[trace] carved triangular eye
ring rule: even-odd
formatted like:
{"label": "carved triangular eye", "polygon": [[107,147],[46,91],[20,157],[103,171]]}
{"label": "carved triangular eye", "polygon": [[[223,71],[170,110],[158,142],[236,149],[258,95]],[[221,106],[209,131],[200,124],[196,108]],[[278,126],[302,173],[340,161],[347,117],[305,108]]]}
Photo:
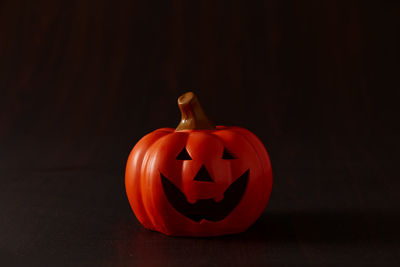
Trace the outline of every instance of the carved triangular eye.
{"label": "carved triangular eye", "polygon": [[185,147],[178,155],[176,158],[178,160],[192,160],[192,159],[188,153]]}
{"label": "carved triangular eye", "polygon": [[224,149],[222,159],[236,159],[236,157],[229,151],[225,148]]}

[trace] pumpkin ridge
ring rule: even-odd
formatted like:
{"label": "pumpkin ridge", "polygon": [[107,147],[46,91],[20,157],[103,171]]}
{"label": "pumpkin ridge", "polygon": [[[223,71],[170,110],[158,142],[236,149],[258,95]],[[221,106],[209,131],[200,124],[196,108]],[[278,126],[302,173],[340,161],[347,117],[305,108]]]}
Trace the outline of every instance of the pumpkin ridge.
{"label": "pumpkin ridge", "polygon": [[[163,139],[169,136],[174,133],[173,131],[164,135],[157,139],[147,147],[147,150],[143,158],[142,163],[140,170],[140,175],[139,188],[140,186],[142,192],[144,178],[148,179],[152,176],[147,174],[148,170],[147,167],[150,161],[154,158],[153,154],[155,145],[159,143]],[[154,193],[150,190],[149,190],[151,193],[150,197],[146,192],[146,196],[142,193],[141,198],[145,211],[151,222],[151,223],[156,230],[157,226],[157,222],[159,222],[154,218],[153,214],[149,209],[147,202],[148,199],[150,199],[152,205],[154,206],[154,199],[152,193]],[[164,226],[166,225],[162,224],[162,228],[166,227]],[[157,152],[157,150],[154,151]],[[142,174],[145,173],[145,175]]]}
{"label": "pumpkin ridge", "polygon": [[[152,160],[155,160],[159,156],[156,154],[161,153],[159,147],[169,138],[174,135],[178,133],[174,130],[164,135],[158,139],[148,147],[144,158],[143,159],[143,163],[141,171],[141,178],[140,183],[141,189],[145,179],[151,179],[151,174],[147,174],[152,172],[152,167],[148,167]],[[147,190],[151,193],[146,193],[146,197],[142,196],[144,204],[145,210],[155,228],[162,227],[162,232],[167,232],[168,228],[165,223],[165,218],[159,216],[156,218],[151,211],[152,207],[158,207],[158,204],[156,204],[153,190]],[[183,134],[179,132],[178,134],[185,138],[184,144],[186,145],[189,134]],[[157,173],[161,174],[160,168],[157,168]],[[152,183],[151,181],[149,182],[146,181],[148,185]],[[179,185],[181,186],[182,182],[180,180]],[[159,176],[159,181],[161,178]]]}
{"label": "pumpkin ridge", "polygon": [[[269,198],[272,191],[273,181],[273,175],[269,156],[261,140],[254,134],[250,131],[244,128],[240,127],[232,127],[231,130],[237,134],[244,137],[243,138],[253,147],[255,153],[259,159],[261,163],[264,175],[268,175],[268,174],[270,170],[271,174],[271,182],[269,185],[269,194],[268,198]],[[247,138],[246,134],[250,135],[255,141],[259,143],[259,145],[262,145],[262,149],[265,151],[265,155],[260,155],[260,151],[256,148],[257,144],[254,144],[252,140],[248,137]],[[269,171],[268,170],[263,162],[267,161],[269,165]]]}
{"label": "pumpkin ridge", "polygon": [[[253,148],[259,159],[260,157],[261,161],[263,161],[264,155],[260,155],[260,154],[257,148],[256,149],[256,144],[255,144],[245,135],[247,134],[251,136],[253,137],[251,138],[262,144],[261,140],[254,134],[248,130],[244,128],[238,127],[232,127],[231,130],[236,133],[244,137]],[[267,171],[264,165],[263,164],[263,169],[267,174]],[[266,156],[267,156],[266,160],[270,160],[268,155],[266,151]],[[240,131],[244,131],[247,133],[242,132]],[[264,149],[265,151],[265,148]]]}
{"label": "pumpkin ridge", "polygon": [[[224,149],[221,154],[221,158],[222,157],[225,149],[225,145],[226,141],[224,138],[217,134],[218,132],[220,133],[224,131],[230,131],[232,130],[228,127],[229,128],[220,129],[214,132],[213,135],[219,139],[221,143],[225,144],[224,145]],[[247,144],[248,142],[248,140],[244,137],[242,135],[238,134]],[[230,172],[233,173],[232,167],[233,168],[232,164],[230,164]],[[234,132],[236,134],[237,132],[235,131],[231,131]],[[255,148],[251,145],[251,146],[253,149]],[[231,183],[235,181],[230,181]],[[242,171],[244,172],[247,170]],[[258,156],[257,157],[258,159]]]}
{"label": "pumpkin ridge", "polygon": [[[162,131],[155,130],[142,138],[133,148],[130,154],[128,159],[128,163],[135,164],[135,168],[133,170],[127,166],[126,171],[126,177],[125,181],[126,187],[126,193],[129,201],[135,203],[134,206],[130,206],[133,208],[135,207],[137,208],[132,210],[135,212],[139,212],[139,216],[138,218],[141,223],[154,227],[151,222],[146,210],[145,211],[141,190],[137,191],[134,197],[129,191],[127,185],[133,186],[137,188],[141,181],[141,169],[143,165],[143,159],[145,156],[146,152],[145,150],[154,143],[154,140],[157,140],[161,137],[166,134]],[[137,150],[143,151],[143,155],[136,154]],[[127,179],[129,172],[130,174],[130,179]],[[141,196],[138,199],[137,195]],[[140,212],[141,209],[144,212]]]}

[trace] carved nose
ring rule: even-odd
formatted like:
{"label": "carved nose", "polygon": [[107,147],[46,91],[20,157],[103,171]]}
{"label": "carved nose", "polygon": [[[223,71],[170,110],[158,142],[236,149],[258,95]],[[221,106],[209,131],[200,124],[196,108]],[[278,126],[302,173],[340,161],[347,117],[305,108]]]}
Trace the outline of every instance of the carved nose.
{"label": "carved nose", "polygon": [[209,182],[213,182],[213,181],[209,173],[203,164],[202,166],[196,175],[194,179],[194,181],[200,181]]}

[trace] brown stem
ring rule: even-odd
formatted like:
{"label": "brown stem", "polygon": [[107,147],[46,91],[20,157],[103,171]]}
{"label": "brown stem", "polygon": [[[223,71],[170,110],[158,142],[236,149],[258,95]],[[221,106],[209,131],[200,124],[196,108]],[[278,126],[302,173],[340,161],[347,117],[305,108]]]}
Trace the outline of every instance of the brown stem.
{"label": "brown stem", "polygon": [[197,98],[193,92],[188,92],[178,97],[178,105],[181,112],[181,120],[179,124],[176,129],[176,131],[187,130],[215,130],[215,125],[211,121],[206,115]]}

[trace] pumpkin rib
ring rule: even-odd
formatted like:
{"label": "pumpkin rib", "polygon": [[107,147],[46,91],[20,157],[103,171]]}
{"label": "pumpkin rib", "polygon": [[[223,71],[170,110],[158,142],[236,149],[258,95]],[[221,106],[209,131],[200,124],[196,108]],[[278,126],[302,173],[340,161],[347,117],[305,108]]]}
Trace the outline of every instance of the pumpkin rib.
{"label": "pumpkin rib", "polygon": [[269,156],[267,151],[260,139],[254,134],[250,131],[244,128],[238,127],[232,127],[230,130],[244,137],[251,145],[258,156],[261,160],[261,162],[267,162],[269,167],[268,170],[264,164],[262,164],[262,167],[266,176],[269,172],[271,172],[271,181],[269,185],[269,190],[271,194],[273,182],[273,175]]}
{"label": "pumpkin rib", "polygon": [[[229,128],[224,128],[226,129],[220,129],[220,133],[222,133],[221,135],[219,135],[215,134],[220,138],[223,143],[227,143],[227,140],[223,139],[223,132],[226,131],[226,132],[230,132],[242,139],[246,144],[248,144],[251,149],[255,155],[255,158],[256,156],[258,162],[257,164],[259,167],[260,165],[262,169],[261,173],[265,176],[268,176],[268,173],[264,167],[265,158],[264,160],[259,154],[254,144],[243,134],[237,131],[233,131],[233,130]],[[231,167],[231,172],[233,172],[232,168],[232,164]],[[250,176],[251,174],[251,169],[250,171]],[[265,209],[265,208],[266,207],[262,208]]]}
{"label": "pumpkin rib", "polygon": [[[224,144],[223,148],[225,149],[225,145],[227,142],[228,141],[224,139],[224,138],[217,134],[222,132],[223,134],[223,131],[230,131],[226,128],[221,129],[223,128],[219,129],[218,130],[211,133],[214,136],[223,144]],[[230,172],[232,175],[233,171],[232,164],[229,165]],[[248,141],[245,138],[241,138],[246,142]],[[230,183],[235,182],[231,180]],[[241,135],[238,136],[242,137]],[[244,171],[246,171],[245,169]]]}
{"label": "pumpkin rib", "polygon": [[[147,173],[152,171],[152,170],[148,168],[149,163],[150,161],[155,159],[154,155],[152,154],[157,153],[158,153],[158,150],[154,148],[161,143],[163,139],[167,138],[169,136],[175,132],[167,132],[166,134],[157,139],[148,147],[144,157],[143,158],[143,162],[141,166],[140,175],[140,182],[139,187],[142,192],[144,191],[143,189],[143,185],[144,179],[151,179],[151,175]],[[150,200],[152,206],[155,206],[153,194],[153,193],[150,189],[150,196],[149,196],[147,191],[146,190],[146,195],[145,197],[142,193],[141,198],[144,209],[153,227],[153,228],[157,229],[157,222],[158,222],[156,218],[154,218],[153,214],[149,209],[147,202],[148,201]],[[147,184],[149,184],[149,181],[146,181]],[[164,224],[162,228],[166,227],[164,226]]]}
{"label": "pumpkin rib", "polygon": [[[265,177],[270,177],[267,180],[267,186],[266,190],[267,193],[265,205],[260,211],[259,215],[258,215],[256,220],[261,216],[267,205],[271,194],[272,188],[272,180],[273,182],[272,170],[270,166],[270,160],[267,152],[262,142],[253,133],[248,130],[244,128],[238,127],[233,127],[229,130],[243,137],[252,147],[254,152],[255,152],[256,156],[259,160],[262,170],[262,172]],[[267,163],[269,167],[266,167],[265,163]]]}
{"label": "pumpkin rib", "polygon": [[[134,165],[134,167],[130,167],[130,165],[127,165],[126,172],[126,177],[125,181],[126,187],[126,192],[133,211],[137,213],[137,214],[138,220],[147,226],[148,224],[148,220],[147,215],[142,212],[137,212],[137,209],[143,209],[143,203],[141,203],[141,198],[138,198],[136,195],[141,195],[141,190],[135,190],[137,188],[136,183],[140,182],[140,169],[143,163],[142,159],[143,159],[145,152],[143,153],[138,152],[138,150],[141,151],[142,147],[149,142],[151,142],[151,139],[155,138],[153,132],[152,132],[142,138],[133,148],[128,158],[128,164]],[[136,192],[134,197],[131,196],[130,191],[132,187]]]}
{"label": "pumpkin rib", "polygon": [[[267,206],[270,193],[269,192],[269,182],[270,174],[269,174],[267,169],[264,167],[265,163],[265,159],[259,155],[259,153],[256,148],[256,144],[252,143],[245,135],[237,131],[233,131],[233,130],[229,128],[221,129],[220,133],[215,133],[217,136],[221,138],[223,143],[229,143],[229,139],[224,139],[223,136],[225,136],[225,131],[227,135],[228,134],[235,136],[240,139],[247,145],[254,155],[257,161],[256,165],[259,166],[260,170],[259,174],[256,176],[252,176],[254,180],[255,179],[260,176],[265,177],[265,178],[267,182],[265,183],[268,189],[268,195],[264,195],[264,199],[263,197],[260,198],[265,200],[264,206],[263,207],[258,209],[257,213],[253,213],[256,210],[253,210],[252,215],[253,214],[257,214],[259,215],[253,217],[254,219],[253,224],[255,220],[257,220],[262,213],[266,206]],[[233,212],[227,216],[226,219],[230,219],[228,218],[233,215]],[[246,198],[245,194],[242,198]],[[250,168],[250,176],[251,174],[252,173]],[[261,144],[258,145],[262,145],[262,142]],[[249,182],[251,181],[250,179]]]}
{"label": "pumpkin rib", "polygon": [[[142,196],[141,185],[141,170],[143,166],[143,160],[147,152],[149,147],[157,140],[162,137],[168,132],[163,129],[159,129],[152,132],[145,136],[135,145],[130,154],[128,158],[128,163],[132,162],[135,166],[128,168],[129,165],[127,165],[126,172],[126,177],[125,181],[126,187],[126,191],[128,199],[131,204],[132,209],[137,216],[139,221],[145,225],[151,223],[145,210]],[[133,188],[133,194],[128,192],[132,189],[128,186],[130,183]],[[143,153],[139,153],[138,155],[138,150],[145,152]],[[161,136],[157,135],[161,134]]]}

